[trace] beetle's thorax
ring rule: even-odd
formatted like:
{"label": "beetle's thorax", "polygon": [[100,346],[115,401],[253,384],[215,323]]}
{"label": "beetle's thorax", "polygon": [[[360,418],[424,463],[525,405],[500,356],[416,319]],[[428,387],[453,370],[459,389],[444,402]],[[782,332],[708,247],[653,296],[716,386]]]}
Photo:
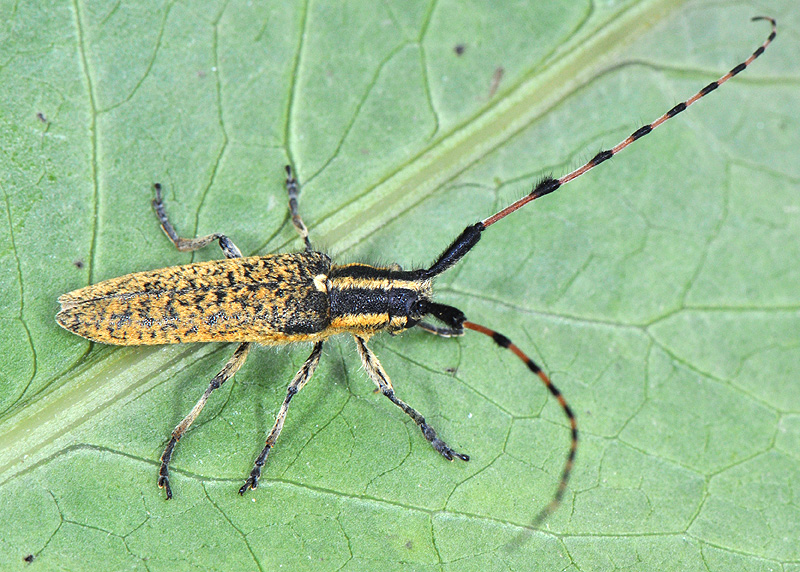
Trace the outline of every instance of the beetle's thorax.
{"label": "beetle's thorax", "polygon": [[420,278],[419,271],[405,271],[395,268],[376,267],[364,264],[333,265],[329,273],[328,292],[330,301],[331,321],[330,327],[336,330],[369,335],[382,331],[398,332],[416,325],[424,317],[420,302],[429,302],[432,296],[431,279]]}

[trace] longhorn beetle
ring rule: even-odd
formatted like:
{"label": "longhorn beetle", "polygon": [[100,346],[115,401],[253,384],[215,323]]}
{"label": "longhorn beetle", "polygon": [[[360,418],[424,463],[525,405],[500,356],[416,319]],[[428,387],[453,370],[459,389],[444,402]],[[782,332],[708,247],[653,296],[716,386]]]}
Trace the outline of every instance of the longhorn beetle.
{"label": "longhorn beetle", "polygon": [[643,126],[612,148],[600,152],[583,166],[557,179],[546,177],[527,195],[488,218],[467,227],[428,269],[403,270],[397,265],[381,267],[358,263],[337,265],[326,254],[314,250],[298,210],[298,183],[287,165],[285,181],[292,223],[305,243],[303,252],[245,257],[227,236],[217,233],[194,239],[180,238],[165,212],[160,185],[156,184],[152,205],[164,232],[179,251],[195,251],[217,240],[227,259],[135,273],[84,287],[59,297],[61,309],[56,318],[60,326],[90,340],[115,345],[162,344],[196,342],[239,342],[237,350],[209,385],[188,415],[176,426],[161,457],[158,483],[170,500],[169,465],[175,446],[202,410],[210,395],[241,368],[254,342],[268,345],[313,342],[312,352],[291,382],[274,424],[248,478],[238,493],[257,488],[264,464],[283,427],[291,399],[307,384],[319,362],[324,341],[335,334],[346,333],[353,335],[363,367],[384,395],[413,419],[430,445],[446,459],[469,461],[469,456],[455,451],[441,439],[421,414],[397,397],[390,378],[366,342],[380,332],[398,333],[415,326],[442,337],[461,336],[469,329],[488,336],[522,360],[557,399],[571,426],[571,443],[556,492],[549,504],[539,512],[534,522],[539,523],[557,508],[567,486],[577,449],[578,433],[575,416],[563,396],[537,364],[504,335],[467,319],[462,310],[433,301],[432,281],[460,261],[478,242],[484,230],[531,201],[552,192],[609,159],[748,67],[776,37],[776,23],[771,17],[752,18],[770,22],[773,28],[767,39],[750,57],[651,123]]}

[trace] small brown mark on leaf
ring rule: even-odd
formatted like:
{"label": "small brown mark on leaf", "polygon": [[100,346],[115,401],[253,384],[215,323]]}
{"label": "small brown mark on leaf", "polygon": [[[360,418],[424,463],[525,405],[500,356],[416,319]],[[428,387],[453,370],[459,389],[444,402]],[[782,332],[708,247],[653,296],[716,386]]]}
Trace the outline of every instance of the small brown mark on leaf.
{"label": "small brown mark on leaf", "polygon": [[490,99],[496,93],[504,74],[504,69],[502,66],[498,66],[493,73],[492,80],[489,92]]}

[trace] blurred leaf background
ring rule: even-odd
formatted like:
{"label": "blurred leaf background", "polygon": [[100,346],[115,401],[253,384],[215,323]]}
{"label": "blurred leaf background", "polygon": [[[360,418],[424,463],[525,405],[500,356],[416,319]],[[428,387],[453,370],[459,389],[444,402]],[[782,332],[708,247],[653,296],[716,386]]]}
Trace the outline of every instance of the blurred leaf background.
{"label": "blurred leaf background", "polygon": [[[557,2],[85,2],[0,2],[0,186],[3,201],[0,251],[0,568],[12,569],[259,570],[800,570],[800,393],[796,391],[800,368],[800,146],[797,15],[790,2],[629,1]],[[421,411],[453,447],[471,454],[470,463],[446,463],[389,401],[374,393],[348,338],[329,342],[314,380],[297,397],[257,492],[236,494],[309,347],[257,348],[234,379],[217,392],[172,460],[175,499],[167,503],[155,483],[159,456],[170,433],[233,351],[233,346],[197,345],[154,348],[113,348],[90,344],[56,326],[57,295],[94,282],[135,271],[221,257],[218,249],[179,254],[161,233],[149,205],[155,180],[164,184],[168,211],[183,236],[224,231],[248,255],[300,248],[287,214],[282,166],[292,163],[302,183],[301,210],[316,246],[343,261],[399,262],[403,267],[428,264],[462,229],[523,194],[544,174],[561,175],[692,94],[748,56],[770,32],[760,14],[778,18],[778,40],[751,69],[602,167],[492,227],[469,257],[437,282],[438,298],[512,338],[544,366],[575,409],[583,435],[574,476],[562,508],[537,531],[529,523],[553,493],[569,444],[562,411],[518,361],[480,335],[445,341],[416,331],[372,342],[400,396]]]}

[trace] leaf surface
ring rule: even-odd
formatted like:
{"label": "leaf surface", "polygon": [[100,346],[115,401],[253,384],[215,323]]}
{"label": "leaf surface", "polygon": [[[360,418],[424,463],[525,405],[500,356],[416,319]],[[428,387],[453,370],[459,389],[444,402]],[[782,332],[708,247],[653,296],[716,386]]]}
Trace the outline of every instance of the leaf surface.
{"label": "leaf surface", "polygon": [[[486,4],[475,2],[290,3],[263,6],[256,2],[84,3],[0,3],[0,177],[4,230],[0,243],[0,568],[24,570],[29,553],[42,569],[397,570],[794,570],[799,560],[800,402],[795,389],[800,375],[800,174],[796,43],[789,40],[798,20],[787,1],[760,5],[673,1]],[[748,19],[763,13],[778,18],[779,38],[748,71],[602,166],[486,230],[478,247],[436,283],[437,299],[508,336],[542,365],[576,411],[582,438],[565,504],[538,530],[529,524],[555,491],[568,446],[568,425],[557,403],[517,359],[481,335],[445,340],[417,330],[371,342],[402,398],[417,409],[455,449],[469,453],[470,463],[443,461],[404,414],[372,389],[349,339],[330,340],[316,375],[296,398],[258,490],[237,495],[308,347],[256,348],[235,378],[218,390],[176,450],[172,465],[173,501],[155,487],[159,456],[173,427],[187,413],[235,348],[218,344],[114,348],[92,344],[57,327],[58,295],[117,275],[221,257],[216,247],[182,255],[164,238],[150,210],[153,181],[163,183],[168,214],[183,237],[224,231],[248,255],[299,249],[287,211],[282,166],[292,163],[301,182],[300,208],[315,246],[340,260],[427,266],[464,227],[504,207],[546,174],[561,175],[628,135],[746,58],[770,30]]]}

